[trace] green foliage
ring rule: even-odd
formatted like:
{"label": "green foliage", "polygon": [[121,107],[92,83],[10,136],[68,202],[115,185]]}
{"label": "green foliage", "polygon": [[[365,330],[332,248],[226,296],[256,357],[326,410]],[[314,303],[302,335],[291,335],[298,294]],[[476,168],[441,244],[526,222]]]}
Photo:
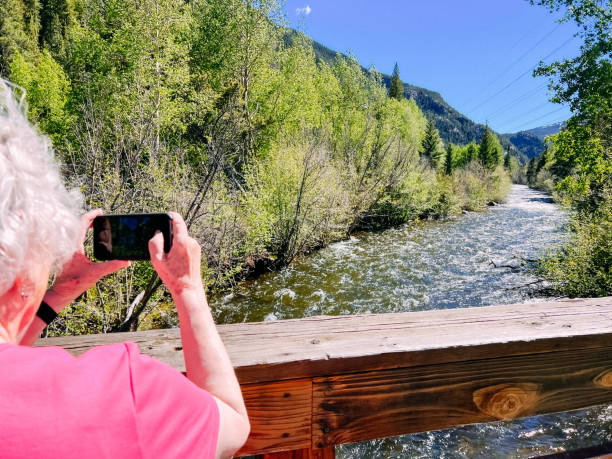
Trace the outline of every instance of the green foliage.
{"label": "green foliage", "polygon": [[486,126],[482,134],[478,152],[478,157],[483,165],[491,170],[495,170],[502,161],[502,156],[503,150],[497,136],[492,132],[488,126]]}
{"label": "green foliage", "polygon": [[541,271],[553,284],[558,290],[571,297],[597,297],[609,295],[612,290],[612,208],[609,195],[608,200],[601,206],[595,214],[588,214],[588,218],[576,217],[572,222],[570,238],[565,247],[547,257],[542,263]]}
{"label": "green foliage", "polygon": [[506,169],[510,169],[510,162],[511,160],[510,149],[508,146],[506,153],[504,157],[504,166]]}
{"label": "green foliage", "polygon": [[55,145],[60,145],[70,133],[73,118],[67,110],[67,105],[71,84],[62,67],[56,62],[48,51],[44,50],[33,62],[29,62],[18,52],[14,52],[10,65],[10,71],[11,79],[26,90],[28,97],[28,112],[29,118],[51,137]]}
{"label": "green foliage", "polygon": [[450,176],[453,170],[453,145],[449,142],[446,148],[445,165],[445,173]]}
{"label": "green foliage", "polygon": [[400,78],[399,67],[397,62],[394,67],[393,73],[391,79],[389,90],[389,97],[394,99],[401,100],[404,98],[404,86]]}
{"label": "green foliage", "polygon": [[575,211],[570,239],[565,248],[542,262],[542,271],[560,291],[570,296],[603,296],[612,294],[612,245],[612,212],[611,208],[612,186],[612,37],[610,25],[612,21],[612,10],[609,3],[590,0],[532,0],[532,4],[544,5],[552,11],[564,10],[562,21],[573,21],[581,28],[580,35],[583,40],[580,54],[574,58],[546,65],[542,63],[534,74],[550,76],[550,88],[554,91],[553,102],[570,104],[573,115],[561,132],[550,137],[550,143],[537,162],[530,163],[528,170],[529,183],[540,188],[554,191],[556,197]]}
{"label": "green foliage", "polygon": [[[380,73],[362,68],[354,58],[340,56],[329,62],[318,61],[311,40],[298,35],[284,41],[278,1],[204,0],[108,0],[104,2],[61,0],[29,1],[8,0],[12,9],[0,19],[0,51],[13,80],[26,88],[30,117],[52,140],[68,184],[82,190],[88,207],[100,207],[115,213],[177,210],[184,216],[191,232],[203,248],[202,274],[211,288],[227,288],[249,272],[286,265],[304,253],[345,237],[356,229],[379,228],[421,218],[441,218],[465,208],[477,209],[504,193],[507,174],[477,165],[478,146],[453,146],[444,175],[442,142],[433,120],[427,121],[414,99],[405,99],[397,69],[400,97],[390,97]],[[138,263],[102,281],[68,309],[49,331],[53,334],[100,332],[169,326],[177,323],[169,296],[159,285],[149,263]]]}
{"label": "green foliage", "polygon": [[69,42],[69,34],[71,29],[76,23],[76,14],[73,0],[41,0],[40,15],[40,39],[44,48],[52,53],[53,56],[61,60],[66,57],[66,53]]}
{"label": "green foliage", "polygon": [[442,155],[442,146],[438,131],[435,126],[434,121],[428,118],[421,144],[421,155],[428,159],[430,163],[434,168],[438,168]]}
{"label": "green foliage", "polygon": [[31,0],[27,3],[23,0],[6,0],[0,3],[0,76],[8,76],[10,72],[9,67],[13,54],[18,52],[29,58],[38,53],[38,38],[40,27],[40,6],[37,0]]}

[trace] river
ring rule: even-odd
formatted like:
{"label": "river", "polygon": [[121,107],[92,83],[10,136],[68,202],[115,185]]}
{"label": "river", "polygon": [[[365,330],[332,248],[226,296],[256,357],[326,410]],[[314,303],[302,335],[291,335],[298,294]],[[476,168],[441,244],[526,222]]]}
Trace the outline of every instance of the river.
{"label": "river", "polygon": [[[279,320],[317,315],[396,312],[542,301],[542,284],[534,275],[523,269],[513,269],[553,248],[564,240],[567,214],[550,200],[549,196],[521,185],[513,185],[506,203],[443,221],[413,223],[379,232],[356,234],[348,240],[339,242],[295,262],[284,270],[264,275],[255,280],[241,283],[232,294],[210,298],[216,320],[221,323]],[[588,410],[535,417],[516,421],[464,427],[341,446],[337,450],[337,458],[489,457],[525,457],[594,445],[612,441],[612,407],[601,407]]]}

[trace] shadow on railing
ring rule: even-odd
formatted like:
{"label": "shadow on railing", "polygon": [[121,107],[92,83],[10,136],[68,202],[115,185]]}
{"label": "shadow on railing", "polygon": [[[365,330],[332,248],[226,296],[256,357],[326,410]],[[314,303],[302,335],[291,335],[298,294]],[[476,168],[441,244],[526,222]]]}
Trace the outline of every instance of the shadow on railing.
{"label": "shadow on railing", "polygon": [[[240,381],[251,420],[252,432],[240,455],[260,454],[262,458],[333,458],[335,445],[469,424],[513,419],[537,414],[571,410],[612,402],[612,297],[596,299],[566,300],[542,303],[403,313],[331,317],[325,316],[275,322],[222,325],[218,329],[226,345]],[[58,345],[77,355],[96,345],[125,341],[135,341],[143,353],[159,359],[184,372],[182,349],[178,329],[43,339],[36,345]]]}

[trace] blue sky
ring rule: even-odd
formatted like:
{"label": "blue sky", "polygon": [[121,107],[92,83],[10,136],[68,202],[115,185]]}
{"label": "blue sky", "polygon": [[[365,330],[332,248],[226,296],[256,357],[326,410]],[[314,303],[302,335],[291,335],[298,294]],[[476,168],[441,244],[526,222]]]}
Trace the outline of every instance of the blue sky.
{"label": "blue sky", "polygon": [[567,119],[569,115],[569,108],[548,102],[549,96],[545,77],[532,78],[531,71],[544,57],[546,62],[565,57],[573,57],[578,53],[580,38],[572,38],[576,30],[574,24],[557,24],[558,14],[550,14],[544,7],[532,6],[525,0],[407,0],[403,1],[287,0],[285,4],[286,17],[290,24],[328,47],[340,52],[354,55],[361,64],[390,74],[397,60],[402,81],[439,92],[450,105],[477,122],[487,123],[500,133],[519,131]]}

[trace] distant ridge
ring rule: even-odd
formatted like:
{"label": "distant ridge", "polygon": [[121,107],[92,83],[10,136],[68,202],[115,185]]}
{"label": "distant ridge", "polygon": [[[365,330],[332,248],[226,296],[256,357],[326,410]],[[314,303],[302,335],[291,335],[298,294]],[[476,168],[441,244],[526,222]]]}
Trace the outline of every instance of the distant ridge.
{"label": "distant ridge", "polygon": [[545,149],[545,145],[544,141],[547,136],[555,134],[561,131],[565,124],[565,121],[552,124],[510,134],[502,134],[501,137],[509,141],[519,149],[524,154],[530,159],[534,157],[538,157]]}
{"label": "distant ridge", "polygon": [[540,127],[535,128],[525,131],[532,134],[536,136],[542,140],[544,140],[547,136],[555,134],[561,131],[565,125],[564,121],[559,122]]}
{"label": "distant ridge", "polygon": [[543,139],[528,131],[520,131],[520,132],[509,134],[501,134],[499,138],[510,142],[523,154],[529,159],[540,156],[539,155],[544,151],[545,147]]}

